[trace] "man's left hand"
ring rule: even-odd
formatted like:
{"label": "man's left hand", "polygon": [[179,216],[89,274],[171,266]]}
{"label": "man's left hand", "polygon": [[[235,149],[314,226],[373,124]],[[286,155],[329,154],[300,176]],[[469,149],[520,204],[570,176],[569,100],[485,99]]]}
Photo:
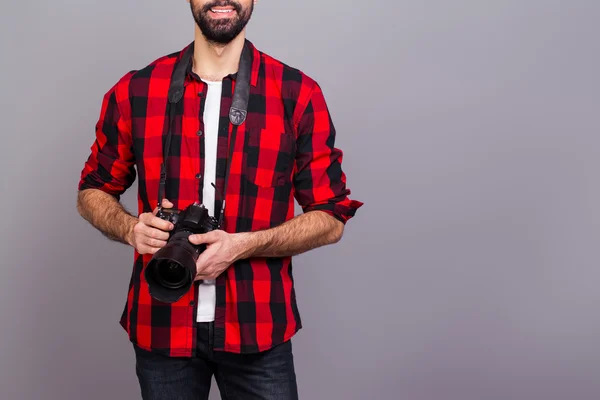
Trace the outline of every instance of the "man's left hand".
{"label": "man's left hand", "polygon": [[196,262],[197,272],[195,280],[211,280],[215,279],[232,264],[240,258],[245,253],[247,244],[246,240],[241,239],[241,235],[228,233],[222,230],[216,230],[201,234],[190,235],[188,239],[193,245],[206,244],[206,250],[201,253]]}

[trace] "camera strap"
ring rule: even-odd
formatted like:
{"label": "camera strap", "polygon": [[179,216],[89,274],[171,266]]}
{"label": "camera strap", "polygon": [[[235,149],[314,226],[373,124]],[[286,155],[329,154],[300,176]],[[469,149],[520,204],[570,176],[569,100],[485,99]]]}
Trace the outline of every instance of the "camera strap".
{"label": "camera strap", "polygon": [[[215,217],[220,227],[222,226],[225,204],[225,193],[228,183],[230,172],[230,168],[234,145],[238,126],[242,124],[245,120],[247,115],[247,109],[250,92],[250,85],[252,62],[252,53],[247,41],[246,41],[243,48],[240,59],[231,106],[229,112],[229,119],[232,125],[231,139],[228,149],[228,157],[226,161],[226,170],[224,186],[224,190],[220,194],[222,206],[219,211],[219,215]],[[161,166],[158,199],[158,207],[161,208],[165,193],[167,170],[167,160],[169,153],[172,134],[175,119],[176,107],[183,98],[185,77],[189,66],[192,61],[194,49],[194,42],[192,42],[184,52],[180,60],[177,64],[172,75],[168,94],[169,112],[169,123],[167,135],[164,147],[163,162]]]}

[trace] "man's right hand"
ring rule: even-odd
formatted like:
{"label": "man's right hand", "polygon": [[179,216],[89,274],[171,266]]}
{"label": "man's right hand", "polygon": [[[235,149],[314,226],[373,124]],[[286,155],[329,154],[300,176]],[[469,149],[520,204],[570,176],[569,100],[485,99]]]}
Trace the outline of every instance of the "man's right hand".
{"label": "man's right hand", "polygon": [[[156,216],[158,210],[158,206],[151,212],[139,214],[137,223],[132,228],[127,238],[128,243],[133,247],[141,254],[153,254],[166,245],[169,235],[168,231],[173,230],[173,224]],[[168,208],[174,207],[172,203],[164,198],[162,206]]]}

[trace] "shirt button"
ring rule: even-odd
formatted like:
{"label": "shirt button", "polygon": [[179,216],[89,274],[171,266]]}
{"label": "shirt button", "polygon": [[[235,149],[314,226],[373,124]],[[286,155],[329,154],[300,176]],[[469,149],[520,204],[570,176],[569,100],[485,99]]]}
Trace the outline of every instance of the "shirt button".
{"label": "shirt button", "polygon": [[199,97],[202,96],[203,92],[201,91],[199,91],[198,94]]}
{"label": "shirt button", "polygon": [[189,302],[189,305],[192,306],[195,304],[193,300]]}
{"label": "shirt button", "polygon": [[197,174],[196,175],[196,179],[199,179],[203,176],[199,173]]}
{"label": "shirt button", "polygon": [[197,133],[198,136],[202,136],[203,135],[203,131],[201,130],[200,129]]}

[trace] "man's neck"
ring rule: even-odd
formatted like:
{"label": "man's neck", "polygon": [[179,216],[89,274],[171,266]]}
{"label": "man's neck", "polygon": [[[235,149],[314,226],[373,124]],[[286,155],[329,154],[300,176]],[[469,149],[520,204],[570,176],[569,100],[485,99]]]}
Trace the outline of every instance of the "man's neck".
{"label": "man's neck", "polygon": [[245,41],[245,30],[231,42],[225,45],[217,45],[208,42],[204,36],[200,32],[197,26],[196,31],[194,45],[194,57],[193,70],[200,78],[211,81],[220,81],[226,76],[230,74],[236,73],[239,67],[239,60]]}

